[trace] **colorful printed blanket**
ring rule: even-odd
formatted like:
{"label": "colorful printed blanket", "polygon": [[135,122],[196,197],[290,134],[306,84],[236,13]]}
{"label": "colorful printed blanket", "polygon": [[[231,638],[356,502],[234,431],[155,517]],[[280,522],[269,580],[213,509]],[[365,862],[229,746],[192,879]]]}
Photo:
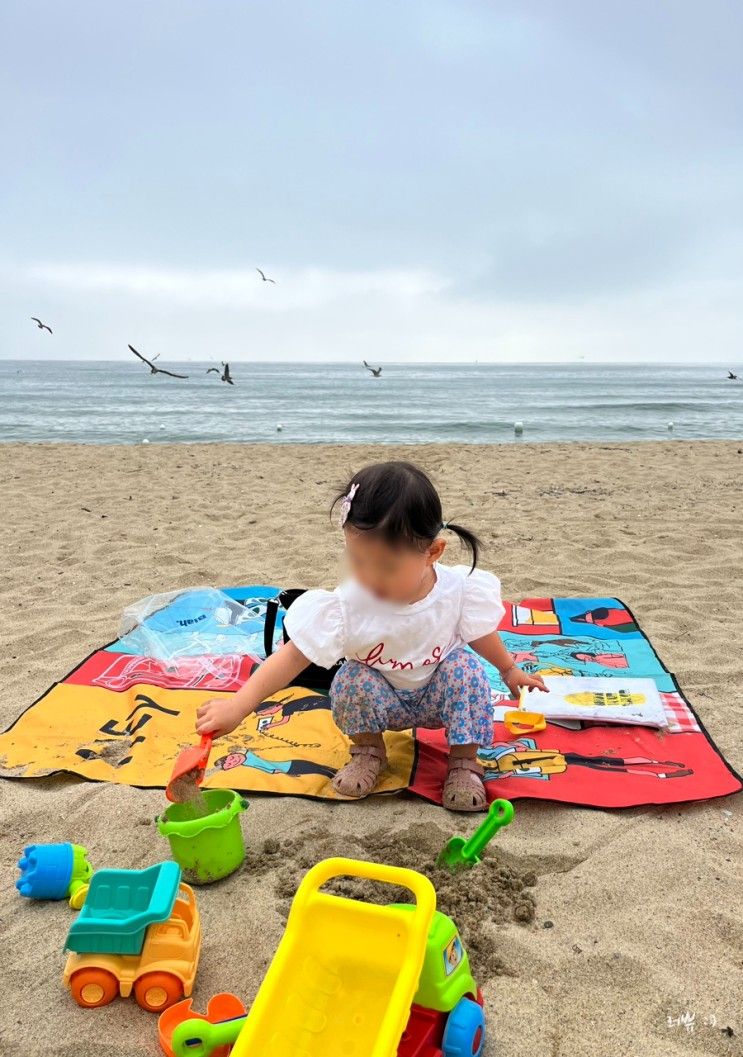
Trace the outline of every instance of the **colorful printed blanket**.
{"label": "colorful printed blanket", "polygon": [[[501,723],[494,722],[493,745],[480,754],[490,797],[528,797],[601,807],[623,807],[699,800],[737,792],[743,783],[712,742],[673,677],[663,665],[628,609],[616,599],[529,599],[509,605],[500,632],[521,665],[529,671],[555,675],[620,675],[655,679],[670,723],[665,730],[592,723],[573,730],[552,721],[542,733],[512,738]],[[196,707],[212,696],[232,693],[249,677],[257,659],[234,653],[195,654],[164,661],[139,653],[129,637],[96,651],[31,705],[0,738],[0,776],[28,778],[64,771],[89,779],[147,787],[165,787],[178,749],[192,742]],[[268,700],[228,738],[214,745],[206,786],[335,799],[330,779],[347,758],[347,741],[333,723],[326,695],[294,686]],[[388,735],[389,767],[379,792],[407,790],[439,804],[446,767],[444,732],[419,730]],[[278,588],[230,588],[229,592],[260,621],[267,599],[278,594]],[[494,705],[508,696],[495,670],[490,671]],[[176,603],[183,618],[183,596]]]}

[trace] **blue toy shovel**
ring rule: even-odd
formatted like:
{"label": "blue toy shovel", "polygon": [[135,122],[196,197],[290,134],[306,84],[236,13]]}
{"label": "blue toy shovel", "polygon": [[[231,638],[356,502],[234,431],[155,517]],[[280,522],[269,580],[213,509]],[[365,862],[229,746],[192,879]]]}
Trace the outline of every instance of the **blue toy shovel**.
{"label": "blue toy shovel", "polygon": [[447,869],[453,873],[472,868],[481,862],[481,854],[491,840],[500,829],[511,822],[514,814],[513,805],[508,800],[498,799],[491,803],[487,816],[468,839],[458,836],[451,838],[440,853],[436,861],[437,866]]}

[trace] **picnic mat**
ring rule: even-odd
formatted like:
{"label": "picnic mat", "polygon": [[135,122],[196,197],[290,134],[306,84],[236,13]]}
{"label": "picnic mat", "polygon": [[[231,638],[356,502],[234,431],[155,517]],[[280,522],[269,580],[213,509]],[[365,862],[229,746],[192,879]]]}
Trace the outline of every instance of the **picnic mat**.
{"label": "picnic mat", "polygon": [[[552,675],[618,675],[653,678],[660,690],[670,725],[665,731],[593,723],[575,731],[550,722],[546,730],[530,737],[511,738],[500,723],[494,723],[494,744],[481,754],[489,797],[532,797],[607,808],[697,800],[737,792],[743,785],[704,730],[671,674],[665,669],[628,609],[615,599],[531,599],[508,605],[500,633],[524,669]],[[137,652],[136,636],[124,637],[95,652],[37,699],[0,738],[0,775],[25,779],[65,771],[89,779],[146,787],[165,787],[179,749],[194,742],[194,714],[200,704],[212,697],[233,693],[249,677],[257,659],[234,653],[197,654],[162,660]],[[332,722],[327,695],[295,686],[270,698],[231,735],[215,743],[205,786],[335,799],[330,779],[347,758],[348,742]],[[387,734],[389,767],[378,790],[385,793],[406,789],[438,803],[446,770],[445,738],[440,730]],[[279,589],[243,587],[227,591],[261,620],[268,600]],[[489,669],[494,705],[508,696],[496,670]],[[183,596],[177,600],[179,623],[186,623]]]}
{"label": "picnic mat", "polygon": [[[672,674],[666,669],[627,606],[615,598],[589,599],[568,598],[558,599],[534,598],[508,604],[500,630],[503,640],[523,669],[546,676],[584,676],[652,678],[658,687],[668,722],[667,730],[584,722],[577,730],[549,721],[545,730],[526,737],[512,737],[501,722],[494,722],[493,746],[480,752],[489,799],[528,797],[596,807],[623,807],[702,800],[739,791],[743,783],[709,736]],[[417,762],[410,790],[439,804],[446,771],[446,744],[442,731],[417,731]],[[504,699],[508,696],[496,672],[490,669],[494,700]],[[539,711],[539,694],[531,693],[528,707]]]}

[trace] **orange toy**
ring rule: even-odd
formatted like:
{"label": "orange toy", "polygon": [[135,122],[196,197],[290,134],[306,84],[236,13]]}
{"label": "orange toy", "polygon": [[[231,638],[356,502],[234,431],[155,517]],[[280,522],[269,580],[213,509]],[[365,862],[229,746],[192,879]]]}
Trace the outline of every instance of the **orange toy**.
{"label": "orange toy", "polygon": [[178,784],[185,780],[186,785],[200,786],[203,780],[212,746],[213,734],[206,734],[201,737],[199,746],[193,746],[182,750],[176,759],[170,779],[166,788],[166,798],[172,802],[178,802],[181,798]]}
{"label": "orange toy", "polygon": [[503,721],[506,728],[513,737],[536,732],[546,729],[546,719],[542,713],[529,711],[524,707],[529,697],[529,690],[522,686],[519,697],[518,708],[505,713]]}
{"label": "orange toy", "polygon": [[69,988],[75,1001],[84,1008],[95,1008],[108,1004],[118,995],[128,997],[133,991],[137,1003],[145,1010],[158,1013],[192,993],[200,952],[201,934],[200,919],[193,891],[186,884],[181,884],[169,920],[149,925],[146,932],[144,943],[140,954],[69,953],[62,980]]}
{"label": "orange toy", "polygon": [[503,722],[510,734],[517,736],[536,732],[546,729],[546,720],[544,715],[540,713],[531,712],[521,709],[509,711],[505,713]]}
{"label": "orange toy", "polygon": [[[166,1057],[175,1057],[172,1045],[173,1033],[178,1026],[186,1021],[199,1020],[210,1026],[232,1021],[245,1017],[247,1011],[241,1000],[232,993],[220,993],[213,996],[208,1002],[205,1015],[192,1010],[192,999],[186,999],[169,1008],[162,1013],[158,1021],[158,1030],[160,1045]],[[230,1043],[212,1050],[211,1057],[226,1057],[232,1047]]]}

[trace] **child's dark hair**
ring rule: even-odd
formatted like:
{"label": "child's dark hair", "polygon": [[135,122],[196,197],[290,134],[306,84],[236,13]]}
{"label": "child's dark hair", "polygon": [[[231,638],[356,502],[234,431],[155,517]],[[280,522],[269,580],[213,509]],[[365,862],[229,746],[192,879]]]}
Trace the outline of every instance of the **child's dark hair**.
{"label": "child's dark hair", "polygon": [[409,544],[423,549],[432,543],[442,529],[449,529],[457,535],[462,545],[470,554],[472,570],[476,567],[482,543],[474,533],[457,524],[443,521],[441,500],[428,475],[414,464],[404,461],[388,461],[367,466],[353,476],[346,486],[337,493],[330,512],[355,488],[346,523],[359,531],[375,533],[391,544]]}

